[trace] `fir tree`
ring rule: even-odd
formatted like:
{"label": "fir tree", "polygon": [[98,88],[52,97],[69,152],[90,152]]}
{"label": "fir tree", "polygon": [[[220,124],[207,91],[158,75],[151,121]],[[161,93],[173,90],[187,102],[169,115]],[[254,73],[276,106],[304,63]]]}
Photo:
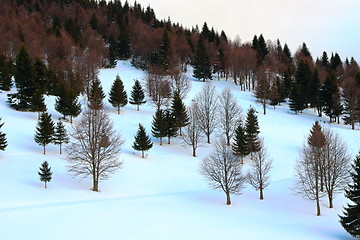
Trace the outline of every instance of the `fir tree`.
{"label": "fir tree", "polygon": [[89,100],[89,108],[96,111],[97,110],[99,110],[103,108],[103,100],[105,97],[105,95],[102,88],[100,80],[97,78],[92,82],[92,86],[91,84],[88,100]]}
{"label": "fir tree", "polygon": [[211,63],[209,55],[207,51],[205,43],[204,38],[200,35],[198,42],[197,50],[196,51],[194,57],[192,61],[192,65],[194,69],[193,74],[194,77],[200,80],[202,79],[205,82],[206,79],[212,79],[211,67]]}
{"label": "fir tree", "polygon": [[135,140],[132,147],[136,150],[138,151],[142,151],[142,158],[144,158],[144,152],[147,151],[152,148],[153,144],[151,141],[151,140],[147,134],[145,128],[140,124],[139,123],[139,128],[136,135],[135,136]]}
{"label": "fir tree", "polygon": [[50,182],[52,178],[51,166],[50,168],[47,161],[44,161],[39,169],[40,171],[38,173],[40,177],[40,181],[45,183],[45,190],[47,187],[47,182]]}
{"label": "fir tree", "polygon": [[127,103],[128,102],[127,97],[126,91],[124,89],[123,83],[118,75],[117,75],[115,80],[110,90],[109,97],[109,101],[112,105],[113,107],[117,107],[117,111],[119,115],[120,113],[120,107],[124,107]]}
{"label": "fir tree", "polygon": [[289,60],[292,60],[292,57],[291,52],[287,44],[285,42],[284,46],[283,51],[285,55],[286,55]]}
{"label": "fir tree", "polygon": [[38,91],[43,94],[45,94],[47,91],[49,83],[48,72],[46,65],[42,62],[40,58],[36,57],[34,61],[34,83],[36,87],[37,90],[35,91]]}
{"label": "fir tree", "polygon": [[59,120],[56,125],[54,131],[53,142],[55,145],[59,145],[60,154],[62,154],[62,144],[67,143],[69,142],[69,138],[66,130],[64,125],[61,120]]}
{"label": "fir tree", "polygon": [[38,122],[35,132],[35,136],[34,138],[35,142],[44,147],[44,153],[45,155],[45,149],[46,145],[52,142],[54,134],[54,124],[52,120],[51,119],[51,115],[47,114],[49,113],[43,112],[45,113],[42,113]]}
{"label": "fir tree", "polygon": [[143,100],[145,97],[144,92],[140,83],[138,80],[135,80],[135,82],[131,92],[130,103],[130,104],[137,105],[137,111],[139,111],[139,106],[147,102]]}
{"label": "fir tree", "polygon": [[[0,150],[4,151],[7,146],[7,143],[6,134],[0,131],[0,146]],[[1,123],[0,121],[0,129],[1,131],[1,129],[4,124],[5,123]],[[0,120],[1,122],[1,117]]]}
{"label": "fir tree", "polygon": [[176,120],[174,116],[170,110],[168,109],[164,111],[164,119],[166,131],[166,135],[168,138],[168,144],[170,144],[170,140],[172,136],[173,137],[177,136]]}
{"label": "fir tree", "polygon": [[360,238],[360,217],[359,219],[360,213],[360,152],[355,159],[352,166],[353,170],[350,174],[352,179],[352,183],[349,183],[348,188],[345,192],[345,196],[350,200],[351,200],[353,204],[348,204],[344,207],[343,216],[340,216],[340,222],[344,229],[350,234],[354,237]]}
{"label": "fir tree", "polygon": [[9,58],[9,61],[4,54],[0,54],[0,90],[8,91],[11,89],[12,85],[12,62]]}
{"label": "fir tree", "polygon": [[41,91],[41,89],[37,89],[35,93],[32,97],[31,101],[30,110],[34,112],[38,112],[38,118],[40,118],[40,114],[41,112],[45,112],[47,110],[45,102],[45,99],[43,94]]}
{"label": "fir tree", "polygon": [[261,33],[258,39],[258,52],[261,62],[262,63],[265,58],[265,57],[269,52],[267,45],[264,38],[262,34]]}
{"label": "fir tree", "polygon": [[171,107],[172,115],[174,116],[175,120],[175,125],[176,129],[179,129],[179,135],[182,136],[181,128],[182,128],[188,125],[189,123],[189,116],[188,116],[186,107],[181,99],[179,94],[175,94],[173,98]]}
{"label": "fir tree", "polygon": [[260,131],[259,130],[257,115],[256,114],[256,110],[252,107],[250,107],[247,113],[246,121],[245,126],[245,134],[247,142],[247,148],[249,153],[251,153],[258,152],[260,148],[260,141],[258,135]]}
{"label": "fir tree", "polygon": [[162,146],[162,138],[166,136],[166,124],[164,116],[164,112],[162,109],[158,109],[155,114],[153,118],[152,125],[152,134],[155,138],[159,138],[160,140],[160,146]]}
{"label": "fir tree", "polygon": [[324,111],[326,115],[330,117],[330,123],[340,115],[342,111],[342,107],[340,101],[340,92],[337,83],[335,75],[333,73],[329,73],[322,88],[321,92],[321,96],[324,106]]}
{"label": "fir tree", "polygon": [[64,119],[66,116],[70,116],[70,123],[72,123],[72,118],[77,116],[80,114],[81,110],[81,105],[78,101],[78,96],[72,89],[68,88],[61,84],[58,96],[55,103],[55,110],[64,115]]}
{"label": "fir tree", "polygon": [[247,139],[245,134],[245,130],[241,121],[235,131],[234,137],[234,141],[232,147],[232,148],[234,155],[239,156],[240,156],[242,165],[243,163],[243,158],[249,154],[248,147]]}

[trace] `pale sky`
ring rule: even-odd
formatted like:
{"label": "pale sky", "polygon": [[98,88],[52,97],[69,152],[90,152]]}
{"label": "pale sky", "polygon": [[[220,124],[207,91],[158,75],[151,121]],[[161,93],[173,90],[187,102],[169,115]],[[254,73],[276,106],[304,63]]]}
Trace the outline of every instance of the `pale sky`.
{"label": "pale sky", "polygon": [[[173,23],[179,22],[184,26],[189,28],[198,24],[200,30],[205,20],[210,28],[212,27],[220,33],[223,29],[230,39],[234,40],[236,36],[239,36],[243,42],[251,41],[254,35],[258,35],[262,33],[265,39],[270,40],[275,40],[279,38],[282,44],[287,43],[293,54],[304,41],[307,44],[314,58],[321,56],[323,51],[326,50],[329,56],[333,52],[338,52],[343,60],[347,57],[355,57],[358,62],[360,62],[360,0],[215,0],[178,0],[174,1],[170,0],[137,0],[144,8],[149,5],[153,8],[158,19],[167,19],[169,15]],[[134,3],[130,0],[129,3]]]}

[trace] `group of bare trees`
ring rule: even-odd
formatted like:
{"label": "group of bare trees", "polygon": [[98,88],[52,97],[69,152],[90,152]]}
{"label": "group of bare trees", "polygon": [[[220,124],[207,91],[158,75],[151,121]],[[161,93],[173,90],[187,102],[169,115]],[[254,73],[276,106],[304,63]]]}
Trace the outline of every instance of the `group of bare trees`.
{"label": "group of bare trees", "polygon": [[349,167],[350,157],[347,151],[347,148],[343,140],[334,132],[328,129],[322,129],[319,123],[315,122],[306,143],[301,150],[300,155],[295,167],[296,173],[296,181],[295,191],[310,200],[316,200],[317,216],[321,216],[320,203],[320,199],[327,195],[329,203],[329,207],[333,209],[333,202],[334,194],[343,191],[346,184],[349,178]]}

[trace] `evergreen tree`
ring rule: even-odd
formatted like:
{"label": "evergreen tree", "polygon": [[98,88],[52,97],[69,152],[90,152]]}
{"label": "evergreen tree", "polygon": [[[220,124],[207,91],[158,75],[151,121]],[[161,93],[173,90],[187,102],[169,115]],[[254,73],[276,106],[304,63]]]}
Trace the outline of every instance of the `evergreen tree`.
{"label": "evergreen tree", "polygon": [[309,88],[308,101],[309,103],[312,108],[316,107],[320,113],[321,106],[320,105],[319,97],[320,99],[319,93],[320,95],[320,81],[317,68],[315,68],[313,75],[314,76],[310,79],[308,90]]}
{"label": "evergreen tree", "polygon": [[[0,131],[0,150],[4,151],[7,146],[7,143],[6,134]],[[0,129],[1,131],[1,127],[5,124],[0,122]],[[1,117],[0,120],[1,122]]]}
{"label": "evergreen tree", "polygon": [[163,34],[162,43],[159,50],[159,54],[158,65],[163,66],[165,71],[169,69],[171,52],[171,42],[169,34],[169,32],[165,29]]}
{"label": "evergreen tree", "polygon": [[64,125],[61,120],[59,120],[56,125],[54,131],[53,142],[55,145],[59,145],[60,150],[60,154],[62,154],[62,144],[67,143],[69,142],[69,138],[66,130]]}
{"label": "evergreen tree", "polygon": [[182,128],[188,125],[189,123],[189,116],[188,116],[186,107],[181,99],[179,94],[175,94],[173,98],[171,107],[172,115],[174,116],[175,120],[175,125],[176,129],[179,129],[179,135],[182,136],[181,128]]}
{"label": "evergreen tree", "polygon": [[256,110],[252,107],[250,107],[247,113],[246,121],[245,126],[245,135],[247,143],[247,147],[248,151],[250,154],[256,152],[258,152],[260,148],[260,141],[258,135],[260,131],[259,130],[258,121],[256,113]]}
{"label": "evergreen tree", "polygon": [[97,110],[99,110],[103,108],[103,100],[105,97],[105,95],[102,88],[100,80],[97,77],[92,83],[91,88],[90,86],[89,99],[88,97],[89,103],[89,108],[96,111]]}
{"label": "evergreen tree", "polygon": [[256,51],[258,52],[259,47],[259,43],[257,35],[254,35],[252,42],[252,48]]}
{"label": "evergreen tree", "polygon": [[8,60],[4,54],[0,54],[0,90],[8,91],[11,89],[12,85],[12,62],[9,58]]}
{"label": "evergreen tree", "polygon": [[70,123],[72,123],[72,118],[77,116],[80,114],[81,110],[81,105],[78,101],[78,95],[71,89],[63,85],[60,86],[60,87],[58,96],[55,103],[55,110],[64,115],[64,119],[66,116],[70,116]]}
{"label": "evergreen tree", "polygon": [[360,217],[359,219],[360,213],[360,152],[356,157],[352,166],[353,170],[350,174],[352,179],[352,183],[349,183],[348,188],[345,192],[345,196],[350,200],[351,200],[353,204],[348,204],[344,207],[343,216],[340,216],[340,222],[344,229],[350,234],[354,237],[360,238]]}
{"label": "evergreen tree", "polygon": [[324,111],[326,115],[330,117],[330,121],[331,123],[333,119],[335,119],[340,115],[342,111],[342,107],[340,101],[340,92],[337,83],[335,75],[333,73],[329,73],[322,88],[321,94],[322,100],[324,104]]}
{"label": "evergreen tree", "polygon": [[164,119],[166,131],[166,135],[168,138],[168,144],[170,144],[170,140],[172,136],[173,137],[177,136],[176,120],[174,116],[170,110],[168,109],[164,111]]}
{"label": "evergreen tree", "polygon": [[44,112],[48,109],[46,107],[44,95],[42,94],[41,89],[37,89],[35,93],[32,97],[31,101],[30,110],[34,112],[38,112],[38,118],[40,117],[40,113],[43,112]]}
{"label": "evergreen tree", "polygon": [[290,50],[287,44],[285,42],[284,46],[283,51],[285,55],[286,55],[289,60],[292,60],[292,55]]}
{"label": "evergreen tree", "polygon": [[166,124],[165,119],[164,112],[162,109],[158,109],[155,114],[153,118],[152,125],[152,134],[155,138],[159,138],[160,140],[160,146],[162,146],[162,138],[166,136],[167,132],[166,131]]}
{"label": "evergreen tree", "polygon": [[132,147],[136,150],[138,151],[142,151],[142,158],[144,158],[144,152],[147,151],[152,148],[153,144],[151,141],[151,140],[147,134],[145,128],[140,124],[139,123],[139,128],[136,135],[135,136],[135,140]]}
{"label": "evergreen tree", "polygon": [[113,107],[117,107],[117,111],[119,115],[120,113],[120,107],[124,107],[127,103],[128,102],[127,97],[126,91],[124,89],[123,83],[118,75],[117,75],[115,80],[110,90],[109,97],[109,101],[112,105]]}
{"label": "evergreen tree", "polygon": [[234,141],[232,145],[232,148],[234,155],[239,156],[240,156],[242,165],[243,163],[243,158],[249,154],[248,147],[248,145],[246,137],[245,130],[241,121],[235,131],[234,137]]}
{"label": "evergreen tree", "polygon": [[52,178],[51,166],[50,168],[47,161],[44,161],[39,169],[40,171],[38,173],[40,177],[40,181],[45,183],[45,190],[47,187],[47,182],[50,182]]}
{"label": "evergreen tree", "polygon": [[262,34],[261,33],[258,39],[258,52],[261,62],[262,64],[262,62],[265,58],[265,57],[269,52],[267,45],[264,38]]}
{"label": "evergreen tree", "polygon": [[47,112],[43,112],[45,113],[42,113],[39,120],[35,131],[35,135],[34,139],[36,143],[43,146],[44,150],[44,155],[45,153],[45,149],[46,145],[52,142],[54,134],[54,124],[52,120],[51,119],[51,114],[50,116]]}
{"label": "evergreen tree", "polygon": [[46,65],[42,62],[40,58],[36,57],[34,63],[34,83],[36,87],[37,90],[35,91],[38,91],[43,94],[47,93],[48,86],[49,84],[48,71]]}
{"label": "evergreen tree", "polygon": [[212,79],[211,67],[211,63],[209,55],[206,48],[204,38],[200,35],[198,42],[198,44],[194,57],[192,61],[192,65],[194,69],[193,72],[193,76],[198,79],[201,80],[201,79],[205,82],[206,79]]}
{"label": "evergreen tree", "polygon": [[126,60],[130,58],[131,56],[131,41],[127,23],[126,18],[125,16],[121,18],[121,22],[119,23],[118,24],[120,31],[117,38],[116,45],[116,54],[118,59],[121,60]]}
{"label": "evergreen tree", "polygon": [[137,111],[139,111],[139,106],[147,102],[143,100],[145,97],[144,92],[140,83],[138,80],[135,80],[135,82],[131,92],[130,103],[130,104],[137,105]]}

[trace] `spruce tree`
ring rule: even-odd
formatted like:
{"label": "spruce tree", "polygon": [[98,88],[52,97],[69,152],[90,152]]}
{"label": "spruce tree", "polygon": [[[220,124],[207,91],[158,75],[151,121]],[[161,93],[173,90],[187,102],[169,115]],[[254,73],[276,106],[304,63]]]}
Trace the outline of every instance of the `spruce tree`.
{"label": "spruce tree", "polygon": [[51,166],[50,168],[47,161],[44,161],[39,169],[40,171],[38,173],[40,177],[40,181],[45,183],[45,190],[47,187],[47,182],[50,182],[52,178]]}
{"label": "spruce tree", "polygon": [[89,102],[88,104],[90,109],[95,111],[99,110],[103,108],[103,100],[105,97],[105,95],[102,88],[100,80],[97,77],[92,83],[89,94],[88,98]]}
{"label": "spruce tree", "polygon": [[[6,134],[0,131],[0,146],[0,150],[4,151],[7,146],[7,143]],[[1,117],[0,119],[0,129],[1,131],[1,129],[4,124],[5,123],[1,123]]]}
{"label": "spruce tree", "polygon": [[256,114],[256,110],[252,107],[250,107],[247,113],[246,121],[245,126],[245,134],[247,142],[247,147],[248,151],[250,154],[256,152],[258,152],[260,148],[260,141],[258,135],[260,131],[259,130],[257,115]]}
{"label": "spruce tree", "polygon": [[235,131],[234,137],[234,141],[232,145],[232,148],[234,155],[239,156],[240,156],[241,162],[243,165],[243,158],[249,154],[248,147],[247,139],[245,134],[245,130],[241,121]]}
{"label": "spruce tree", "polygon": [[188,116],[186,107],[183,102],[179,94],[175,94],[173,98],[171,107],[172,115],[174,116],[175,120],[175,125],[176,129],[179,129],[179,135],[182,136],[181,128],[182,128],[188,125],[189,123],[189,116]]}
{"label": "spruce tree", "polygon": [[144,127],[140,124],[139,123],[139,128],[136,135],[135,136],[135,140],[132,147],[136,150],[138,151],[142,151],[142,158],[144,158],[144,152],[147,151],[152,148],[153,144],[151,141],[150,137],[146,134],[146,131]]}
{"label": "spruce tree", "polygon": [[52,142],[54,134],[54,124],[52,120],[51,119],[51,114],[50,116],[47,112],[43,112],[45,113],[42,113],[36,127],[35,134],[34,138],[35,142],[44,147],[44,155],[45,153],[45,149],[46,145]]}
{"label": "spruce tree", "polygon": [[166,130],[166,135],[168,138],[168,144],[170,144],[170,140],[172,136],[173,137],[177,136],[176,120],[174,116],[170,110],[168,109],[164,111],[164,119]]}
{"label": "spruce tree", "polygon": [[193,77],[194,77],[200,80],[202,79],[205,82],[206,79],[212,79],[211,67],[211,63],[209,55],[207,51],[204,39],[202,35],[201,34],[198,41],[198,45],[192,61],[193,71]]}
{"label": "spruce tree", "polygon": [[120,107],[124,107],[127,103],[128,102],[127,97],[126,91],[124,89],[123,83],[120,78],[119,75],[117,75],[115,80],[113,83],[109,93],[109,101],[112,105],[113,107],[117,107],[117,111],[119,115],[120,113]]}
{"label": "spruce tree", "polygon": [[340,101],[340,93],[339,88],[337,85],[336,77],[333,73],[329,73],[322,88],[321,92],[321,96],[324,106],[324,112],[330,119],[330,124],[334,118],[335,119],[340,115],[342,111],[342,107]]}
{"label": "spruce tree", "polygon": [[162,146],[162,138],[166,136],[166,124],[165,119],[164,112],[162,109],[158,109],[155,114],[153,118],[152,125],[152,134],[155,138],[159,138],[160,140],[160,146]]}
{"label": "spruce tree", "polygon": [[36,87],[37,91],[38,91],[43,94],[47,93],[49,83],[48,72],[48,71],[46,66],[40,58],[36,57],[34,61],[34,83]]}
{"label": "spruce tree", "polygon": [[143,100],[145,97],[144,92],[140,83],[138,80],[135,80],[135,82],[131,92],[130,103],[130,104],[137,105],[137,111],[139,111],[139,106],[147,102]]}
{"label": "spruce tree", "polygon": [[352,182],[348,184],[348,188],[345,192],[345,196],[352,201],[352,204],[348,204],[344,207],[343,216],[340,216],[340,222],[344,229],[350,234],[354,237],[360,238],[360,217],[359,219],[360,213],[360,152],[356,157],[352,166],[353,170],[350,174],[352,179]]}
{"label": "spruce tree", "polygon": [[59,120],[56,125],[54,131],[53,142],[55,145],[59,145],[60,154],[62,154],[62,144],[67,143],[69,142],[69,138],[66,130],[64,125],[61,120]]}
{"label": "spruce tree", "polygon": [[55,110],[64,115],[64,119],[66,116],[70,116],[70,123],[72,123],[72,118],[77,116],[80,114],[81,110],[81,105],[78,101],[78,95],[71,89],[61,84],[58,96],[56,99],[55,106]]}
{"label": "spruce tree", "polygon": [[38,112],[38,118],[40,117],[40,113],[43,112],[44,112],[47,110],[45,102],[45,99],[43,94],[41,90],[42,89],[37,89],[32,97],[31,101],[30,110],[34,112]]}
{"label": "spruce tree", "polygon": [[12,85],[12,61],[5,56],[4,54],[0,54],[0,90],[8,91],[11,89]]}

